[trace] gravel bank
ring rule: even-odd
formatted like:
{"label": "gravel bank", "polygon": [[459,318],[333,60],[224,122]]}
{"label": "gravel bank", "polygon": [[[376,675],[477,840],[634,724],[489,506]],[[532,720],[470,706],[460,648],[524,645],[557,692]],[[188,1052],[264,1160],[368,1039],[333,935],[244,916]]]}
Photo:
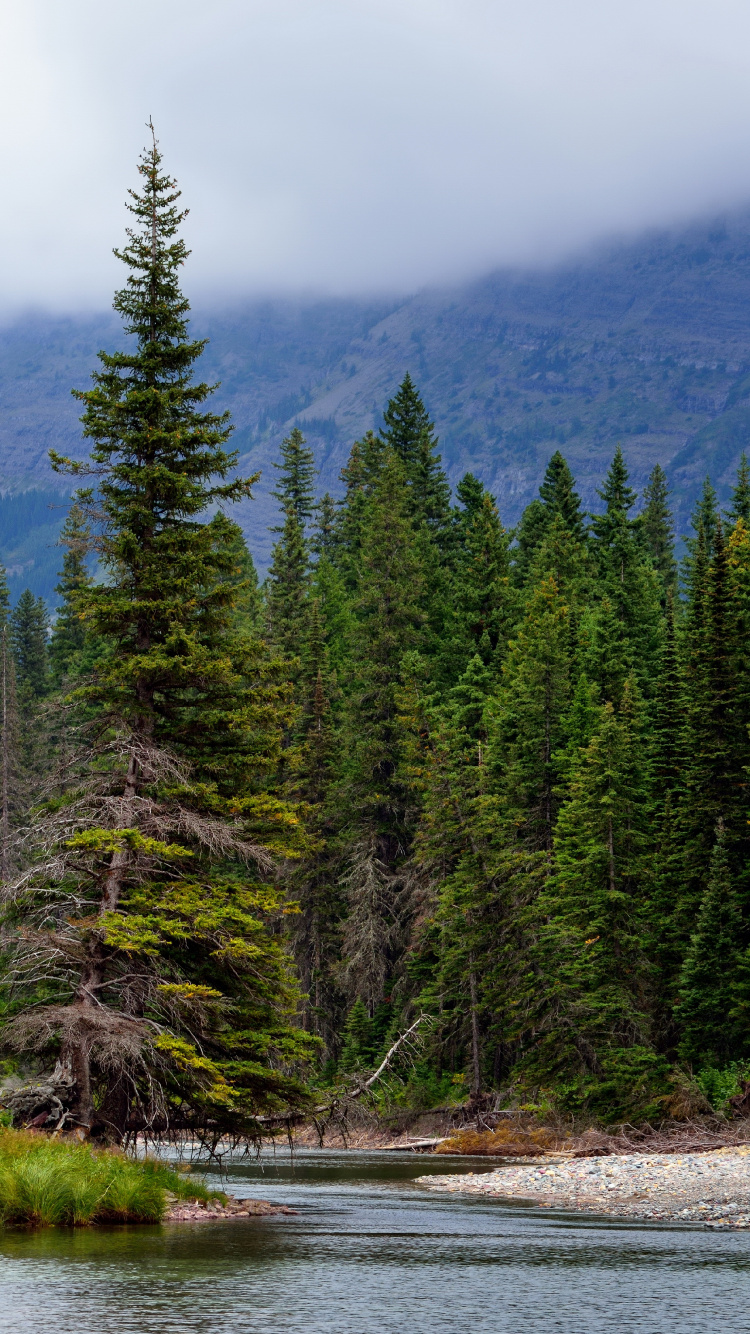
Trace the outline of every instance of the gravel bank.
{"label": "gravel bank", "polygon": [[281,1205],[274,1205],[267,1201],[235,1198],[230,1196],[224,1205],[218,1199],[207,1202],[178,1200],[172,1196],[169,1202],[169,1207],[163,1222],[201,1222],[219,1219],[228,1220],[252,1217],[293,1214],[298,1212]]}
{"label": "gravel bank", "polygon": [[519,1200],[547,1207],[654,1221],[700,1222],[712,1228],[750,1228],[750,1146],[699,1153],[673,1154],[630,1154],[576,1159],[557,1156],[460,1175],[418,1177],[419,1185],[439,1191],[475,1193],[500,1198]]}

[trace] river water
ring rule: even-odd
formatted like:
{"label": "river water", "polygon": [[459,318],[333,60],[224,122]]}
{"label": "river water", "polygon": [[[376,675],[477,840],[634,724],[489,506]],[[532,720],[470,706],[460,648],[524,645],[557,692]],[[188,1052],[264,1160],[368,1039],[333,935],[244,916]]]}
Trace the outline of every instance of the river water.
{"label": "river water", "polygon": [[290,1155],[276,1151],[259,1162],[243,1161],[227,1169],[231,1193],[282,1202],[300,1211],[293,1217],[182,1225],[0,1234],[0,1329],[6,1334],[511,1334],[721,1334],[750,1330],[750,1233],[715,1233],[687,1226],[633,1225],[503,1204],[481,1197],[434,1194],[413,1183],[424,1172],[481,1170],[482,1161],[393,1154],[306,1152]]}

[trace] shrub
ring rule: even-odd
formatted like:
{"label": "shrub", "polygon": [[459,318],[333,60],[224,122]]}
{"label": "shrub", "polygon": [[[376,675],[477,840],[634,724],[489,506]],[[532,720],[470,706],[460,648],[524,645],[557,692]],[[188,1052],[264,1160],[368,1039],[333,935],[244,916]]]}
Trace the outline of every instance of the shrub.
{"label": "shrub", "polygon": [[503,1156],[537,1156],[558,1149],[564,1141],[560,1135],[544,1127],[529,1130],[513,1123],[488,1132],[465,1131],[457,1133],[448,1140],[437,1146],[435,1153]]}
{"label": "shrub", "polygon": [[726,1110],[730,1098],[739,1094],[742,1089],[742,1083],[750,1077],[750,1064],[746,1062],[733,1062],[722,1069],[707,1067],[697,1073],[695,1082],[714,1110],[719,1111]]}

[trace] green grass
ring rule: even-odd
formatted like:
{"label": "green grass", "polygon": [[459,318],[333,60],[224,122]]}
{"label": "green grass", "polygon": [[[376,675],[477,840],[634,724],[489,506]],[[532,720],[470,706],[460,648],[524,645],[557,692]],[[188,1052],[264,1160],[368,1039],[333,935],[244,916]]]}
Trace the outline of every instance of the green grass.
{"label": "green grass", "polygon": [[28,1132],[0,1129],[0,1224],[34,1226],[80,1226],[95,1223],[154,1223],[160,1221],[166,1210],[169,1194],[182,1198],[208,1199],[212,1194],[201,1181],[192,1179],[153,1159],[134,1160],[116,1151],[94,1149]]}

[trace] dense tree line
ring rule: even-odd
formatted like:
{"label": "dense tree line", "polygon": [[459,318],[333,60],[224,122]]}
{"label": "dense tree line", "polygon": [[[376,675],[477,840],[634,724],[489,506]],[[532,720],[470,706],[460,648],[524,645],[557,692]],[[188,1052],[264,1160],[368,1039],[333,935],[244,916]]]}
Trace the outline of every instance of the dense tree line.
{"label": "dense tree line", "polygon": [[305,1023],[346,1068],[355,1049],[372,1058],[416,1006],[434,1014],[429,1058],[434,1080],[464,1074],[475,1095],[489,1087],[512,1089],[529,1100],[624,1117],[684,1106],[694,1078],[750,1057],[746,1024],[750,931],[748,864],[750,473],[743,457],[730,509],[722,515],[707,480],[678,572],[665,474],[655,466],[639,508],[619,447],[602,488],[600,513],[585,515],[566,461],[556,452],[515,532],[504,530],[493,498],[470,473],[459,483],[454,507],[422,400],[408,375],[385,411],[382,428],[355,443],[342,474],[343,498],[324,497],[313,516],[313,458],[298,430],[283,443],[279,498],[284,516],[266,589],[267,636],[290,659],[297,713],[284,741],[288,788],[310,807],[316,849],[291,873],[292,891],[301,904],[294,943],[306,997]]}
{"label": "dense tree line", "polygon": [[262,589],[231,507],[257,480],[237,478],[228,420],[207,406],[212,390],[193,376],[204,343],[190,339],[178,272],[186,257],[175,190],[154,143],[142,159],[126,248],[127,284],[114,300],[130,338],[126,352],[103,354],[91,388],[80,392],[89,464],[52,456],[56,469],[85,478],[64,528],[59,611],[50,630],[46,608],[26,592],[13,610],[0,581],[0,676],[2,715],[3,1044],[26,1072],[50,1067],[71,1121],[112,1139],[140,1129],[253,1132],[259,1114],[302,1104],[311,1075],[323,1083],[372,1065],[418,1010],[434,1016],[418,1075],[426,1098],[462,1082],[475,1098],[490,1087],[531,1103],[625,1119],[685,1108],[713,1076],[749,1059],[750,470],[743,457],[730,507],[722,514],[707,480],[679,570],[664,472],[655,466],[639,505],[618,447],[592,516],[584,512],[565,458],[555,452],[515,531],[503,528],[494,497],[469,473],[450,494],[429,415],[408,373],[385,409],[381,425],[352,445],[337,498],[316,499],[314,457],[298,427],[282,443],[274,493],[280,506],[271,568]]}

